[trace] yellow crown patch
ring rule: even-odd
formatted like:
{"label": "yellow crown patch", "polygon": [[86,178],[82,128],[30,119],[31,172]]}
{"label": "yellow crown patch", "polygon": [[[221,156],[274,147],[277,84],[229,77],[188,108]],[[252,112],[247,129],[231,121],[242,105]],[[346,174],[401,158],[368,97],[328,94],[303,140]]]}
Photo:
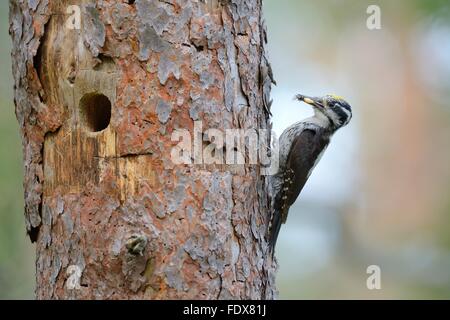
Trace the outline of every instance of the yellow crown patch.
{"label": "yellow crown patch", "polygon": [[335,94],[330,94],[328,95],[337,100],[346,100],[341,96],[339,96]]}

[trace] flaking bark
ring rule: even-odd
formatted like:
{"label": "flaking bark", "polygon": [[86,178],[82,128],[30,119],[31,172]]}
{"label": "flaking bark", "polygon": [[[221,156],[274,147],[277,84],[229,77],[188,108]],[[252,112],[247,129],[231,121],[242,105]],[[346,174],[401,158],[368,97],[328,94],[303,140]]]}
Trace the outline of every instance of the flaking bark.
{"label": "flaking bark", "polygon": [[[230,168],[200,165],[174,165],[171,159],[171,134],[177,127],[193,131],[194,120],[202,120],[204,129],[269,129],[271,74],[265,51],[266,36],[261,11],[261,0],[235,1],[126,1],[10,0],[10,30],[13,41],[13,65],[16,111],[22,134],[24,155],[25,218],[28,234],[37,244],[37,298],[115,299],[272,299],[275,295],[274,277],[275,263],[268,252],[266,234],[269,217],[269,196],[265,177],[261,175],[259,166],[247,165]],[[106,130],[94,133],[87,131],[82,102],[95,93],[111,103],[111,120]],[[82,9],[81,29],[67,28],[67,6],[76,4]]]}

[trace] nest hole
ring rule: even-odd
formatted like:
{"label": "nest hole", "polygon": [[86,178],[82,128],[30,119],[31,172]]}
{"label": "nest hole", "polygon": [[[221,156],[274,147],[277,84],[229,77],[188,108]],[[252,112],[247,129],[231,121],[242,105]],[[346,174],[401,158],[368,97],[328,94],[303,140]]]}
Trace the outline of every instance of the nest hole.
{"label": "nest hole", "polygon": [[83,123],[86,128],[91,132],[99,132],[105,130],[109,126],[111,119],[111,103],[108,97],[102,94],[94,93],[84,95],[80,102],[81,118]]}

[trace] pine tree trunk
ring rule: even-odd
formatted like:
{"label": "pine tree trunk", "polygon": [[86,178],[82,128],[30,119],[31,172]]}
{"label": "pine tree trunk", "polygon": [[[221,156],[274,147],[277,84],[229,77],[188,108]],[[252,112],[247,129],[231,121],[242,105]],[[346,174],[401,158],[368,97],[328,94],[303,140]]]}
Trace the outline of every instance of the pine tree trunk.
{"label": "pine tree trunk", "polygon": [[268,252],[266,237],[270,197],[266,179],[259,165],[234,165],[175,164],[173,160],[173,133],[180,128],[202,137],[196,121],[201,121],[202,129],[269,129],[268,101],[271,78],[264,48],[266,40],[260,0],[230,1],[173,0],[99,1],[77,0],[10,0],[10,11],[16,114],[22,130],[24,161],[25,215],[28,234],[37,244],[37,299],[272,299],[275,295],[274,277],[275,263]]}

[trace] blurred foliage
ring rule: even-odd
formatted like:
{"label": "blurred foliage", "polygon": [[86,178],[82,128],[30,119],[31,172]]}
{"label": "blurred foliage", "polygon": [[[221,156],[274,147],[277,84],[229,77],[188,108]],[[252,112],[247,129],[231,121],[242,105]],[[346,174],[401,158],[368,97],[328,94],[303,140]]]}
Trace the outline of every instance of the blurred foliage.
{"label": "blurred foliage", "polygon": [[[344,0],[297,1],[293,0],[266,0],[264,4],[269,36],[269,52],[277,84],[273,91],[274,128],[280,130],[305,116],[289,101],[295,93],[319,94],[334,92],[344,95],[353,103],[354,111],[352,123],[337,134],[290,213],[287,225],[283,226],[277,250],[280,269],[277,278],[281,298],[389,298],[422,299],[450,297],[450,188],[450,150],[447,145],[450,129],[450,105],[447,98],[450,75],[447,71],[450,58],[450,20],[448,16],[450,1],[404,0]],[[382,290],[367,290],[366,285],[366,267],[372,264],[380,265],[382,272]],[[381,7],[381,30],[370,31],[366,28],[367,6],[375,4]],[[348,175],[336,175],[337,170]],[[353,150],[352,139],[357,141]]]}
{"label": "blurred foliage", "polygon": [[450,16],[450,2],[447,0],[414,0],[410,2],[414,2],[416,7],[426,15],[430,15],[435,17],[444,18],[449,18]]}
{"label": "blurred foliage", "polygon": [[21,143],[18,125],[15,117],[12,92],[13,86],[11,71],[10,48],[11,43],[8,32],[8,1],[0,1],[0,8],[0,49],[0,95],[0,299],[34,298],[34,252],[33,247],[25,233],[25,228],[23,215],[22,161]]}

